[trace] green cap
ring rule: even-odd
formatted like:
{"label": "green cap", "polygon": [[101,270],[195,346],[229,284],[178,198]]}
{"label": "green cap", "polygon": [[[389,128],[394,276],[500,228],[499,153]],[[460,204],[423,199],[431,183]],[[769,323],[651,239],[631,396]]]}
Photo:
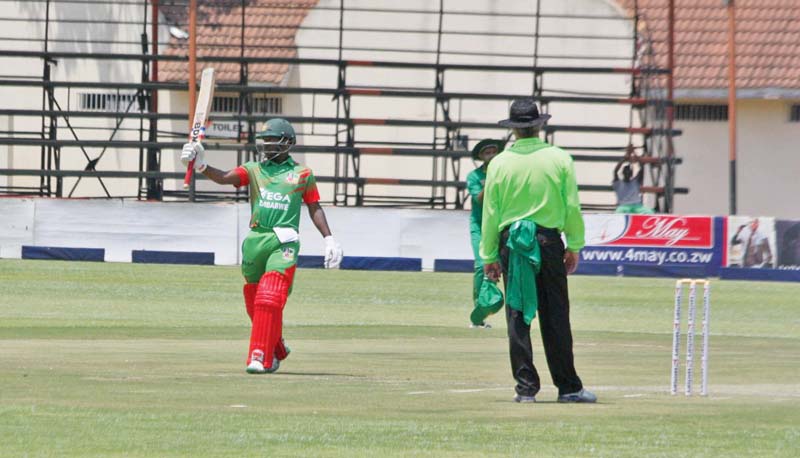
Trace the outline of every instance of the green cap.
{"label": "green cap", "polygon": [[263,130],[256,135],[257,139],[268,137],[285,138],[294,143],[295,137],[295,132],[291,124],[286,120],[282,118],[274,118],[267,121]]}
{"label": "green cap", "polygon": [[472,156],[473,160],[480,160],[479,155],[481,151],[487,147],[491,146],[495,146],[499,153],[503,151],[507,142],[503,140],[491,139],[482,139],[472,150]]}

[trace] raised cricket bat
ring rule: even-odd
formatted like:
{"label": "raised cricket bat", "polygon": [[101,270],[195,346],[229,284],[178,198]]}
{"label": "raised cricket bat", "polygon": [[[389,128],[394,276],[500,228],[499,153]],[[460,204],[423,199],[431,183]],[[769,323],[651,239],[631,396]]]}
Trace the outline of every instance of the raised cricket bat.
{"label": "raised cricket bat", "polygon": [[[189,141],[193,143],[201,141],[205,136],[206,123],[211,106],[214,92],[215,73],[213,68],[205,68],[202,73],[199,93],[197,99],[193,121],[189,137]],[[187,189],[190,185],[194,168],[194,159],[189,164],[185,175],[183,188]]]}

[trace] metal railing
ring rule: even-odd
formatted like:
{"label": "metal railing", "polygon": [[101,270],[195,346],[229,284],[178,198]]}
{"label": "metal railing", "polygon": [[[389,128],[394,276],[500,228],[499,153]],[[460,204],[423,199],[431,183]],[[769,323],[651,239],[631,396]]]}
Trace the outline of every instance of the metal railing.
{"label": "metal railing", "polygon": [[[238,163],[252,158],[255,123],[265,118],[251,109],[254,95],[313,96],[311,113],[284,113],[300,134],[323,144],[299,145],[296,152],[334,156],[333,173],[321,176],[319,182],[334,184],[333,205],[406,205],[436,208],[462,208],[466,202],[461,167],[469,154],[463,147],[465,132],[487,132],[504,135],[494,120],[466,121],[453,107],[469,100],[505,103],[521,95],[536,98],[546,113],[552,104],[626,106],[629,114],[627,126],[551,124],[544,131],[550,141],[563,134],[613,134],[616,144],[589,146],[576,142],[569,148],[586,154],[572,154],[577,162],[608,163],[618,161],[630,143],[646,158],[651,184],[645,191],[653,193],[660,211],[671,211],[672,194],[688,191],[669,185],[679,159],[666,156],[666,143],[678,132],[668,128],[664,114],[671,101],[665,99],[661,80],[670,70],[659,68],[653,55],[653,42],[639,27],[638,7],[631,17],[586,14],[572,15],[542,11],[541,1],[533,0],[525,11],[449,11],[440,0],[437,10],[353,7],[341,0],[339,6],[317,5],[312,10],[331,19],[326,26],[303,23],[299,26],[247,24],[248,16],[290,10],[291,1],[259,2],[232,0],[199,3],[206,8],[231,8],[241,15],[241,23],[202,21],[197,26],[218,30],[231,29],[241,32],[241,41],[200,46],[197,61],[213,65],[234,65],[240,68],[238,81],[219,84],[216,91],[239,96],[240,113],[211,114],[216,121],[248,122],[237,141],[225,143],[209,140],[209,147],[236,154]],[[180,40],[155,37],[152,8],[158,2],[170,27],[186,27],[182,14],[166,14],[187,7],[188,1],[134,1],[35,0],[26,3],[45,9],[43,17],[0,17],[0,23],[40,23],[44,35],[33,33],[6,37],[5,44],[38,49],[0,49],[0,57],[42,63],[42,76],[8,74],[0,77],[0,88],[41,88],[42,104],[0,109],[0,117],[40,119],[40,129],[0,133],[0,145],[39,150],[39,174],[0,170],[0,176],[39,176],[39,186],[0,186],[0,193],[70,197],[63,183],[64,178],[137,179],[136,192],[122,194],[134,198],[246,199],[244,192],[200,191],[193,185],[188,193],[164,189],[164,180],[174,180],[176,173],[161,172],[161,153],[181,146],[183,134],[159,128],[159,122],[188,120],[188,113],[163,112],[155,107],[159,91],[183,91],[187,84],[177,81],[158,81],[154,76],[159,62],[185,62],[188,58]],[[262,86],[247,71],[260,64],[284,64],[301,72],[310,67],[330,67],[338,75],[326,86]],[[59,80],[52,76],[55,63],[79,61],[137,64],[141,70],[137,81],[88,81],[75,77]],[[431,100],[433,116],[425,119],[395,118],[392,112],[383,117],[359,117],[352,102],[364,98],[410,98]],[[516,91],[450,90],[446,75],[462,72],[530,76],[531,88]],[[430,168],[430,179],[422,180],[402,176],[362,177],[362,160],[384,160],[388,156],[425,158]],[[279,45],[248,44],[243,28],[279,30],[293,36],[299,32],[338,34],[338,42],[325,45]],[[69,101],[77,90],[127,91],[134,94],[125,110],[87,111],[71,108]],[[578,42],[617,41],[630,43],[629,54],[540,53],[543,40],[556,39]],[[436,19],[437,28],[345,26],[346,18],[351,14],[424,15]],[[444,26],[445,17],[531,19],[532,32],[471,30]],[[365,72],[395,70],[431,75],[429,87],[393,86],[382,80],[366,85],[349,76],[354,69]],[[605,21],[616,24],[632,24],[629,35],[541,31],[549,21]],[[435,36],[435,49],[422,47],[400,48],[349,43],[346,37],[355,34],[375,34],[384,38],[401,35]],[[510,39],[526,43],[531,53],[508,51],[492,53],[443,45],[444,38]],[[131,36],[73,39],[51,36],[50,28],[56,24],[91,28],[102,24],[131,28]],[[108,149],[139,152],[138,170],[96,171],[96,167]],[[88,3],[112,8],[110,18],[53,17],[51,9],[60,5]],[[592,84],[592,74],[630,79],[628,91],[600,92]],[[568,89],[545,82],[548,74],[586,78],[588,89]],[[420,138],[398,141],[388,134],[393,128],[430,129],[429,142]],[[87,162],[83,170],[66,170],[61,167],[63,154],[82,154]],[[141,8],[141,20],[114,18],[115,7]],[[386,129],[384,138],[364,138],[356,132],[360,125]],[[121,48],[106,53],[63,49],[87,44]],[[251,56],[267,49],[286,49],[295,57]],[[463,58],[508,60],[504,65],[457,62]],[[582,183],[582,191],[611,192],[611,186]],[[77,124],[80,119],[110,121],[115,127]],[[403,193],[404,187],[429,188],[428,196]],[[324,98],[334,116],[315,115]],[[111,131],[107,139],[87,138],[90,132]],[[299,57],[309,51],[326,54],[324,58]],[[239,49],[239,56],[219,55],[219,51]],[[113,137],[123,132],[140,138],[120,140]],[[365,54],[380,54],[380,59],[349,58]],[[91,157],[86,148],[101,148],[99,155]],[[370,186],[381,186],[381,193],[367,192]],[[154,40],[164,52],[153,53]],[[578,61],[572,64],[552,65],[560,61]],[[17,2],[0,0],[0,7]]]}

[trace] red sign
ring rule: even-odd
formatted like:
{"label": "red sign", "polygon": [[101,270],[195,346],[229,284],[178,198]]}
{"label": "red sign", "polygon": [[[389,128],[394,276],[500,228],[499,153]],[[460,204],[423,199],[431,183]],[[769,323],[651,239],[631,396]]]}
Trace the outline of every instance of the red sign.
{"label": "red sign", "polygon": [[709,217],[690,217],[659,215],[628,215],[625,229],[619,237],[605,243],[602,245],[613,245],[659,247],[702,248],[713,248],[713,219]]}

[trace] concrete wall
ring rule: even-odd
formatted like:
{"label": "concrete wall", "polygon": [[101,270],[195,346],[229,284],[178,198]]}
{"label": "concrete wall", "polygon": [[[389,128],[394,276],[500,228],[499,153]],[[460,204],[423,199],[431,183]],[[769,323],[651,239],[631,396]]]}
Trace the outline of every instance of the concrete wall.
{"label": "concrete wall", "polygon": [[[738,214],[767,214],[782,218],[797,218],[800,214],[798,199],[800,195],[800,181],[796,178],[800,167],[800,124],[789,122],[789,110],[792,103],[799,103],[786,100],[740,100],[737,107],[738,147]],[[676,212],[686,214],[727,214],[729,210],[729,170],[727,121],[719,122],[677,122],[676,127],[683,130],[683,136],[676,138],[676,154],[684,159],[684,163],[678,168],[677,185],[690,187],[690,195],[676,197]],[[691,101],[691,103],[711,103],[708,101]],[[713,103],[724,103],[718,99]]]}
{"label": "concrete wall", "polygon": [[[246,204],[222,203],[135,202],[118,200],[1,199],[0,213],[7,217],[0,219],[0,258],[20,258],[22,245],[83,248],[102,248],[106,250],[105,261],[131,262],[131,250],[152,250],[203,252],[214,252],[216,264],[231,265],[240,263],[240,246],[249,229],[250,207]],[[328,207],[325,211],[333,234],[341,244],[347,256],[365,256],[421,258],[423,269],[433,269],[434,258],[472,259],[468,228],[468,211],[404,210]],[[305,211],[301,211],[301,255],[324,255],[324,242]]]}

